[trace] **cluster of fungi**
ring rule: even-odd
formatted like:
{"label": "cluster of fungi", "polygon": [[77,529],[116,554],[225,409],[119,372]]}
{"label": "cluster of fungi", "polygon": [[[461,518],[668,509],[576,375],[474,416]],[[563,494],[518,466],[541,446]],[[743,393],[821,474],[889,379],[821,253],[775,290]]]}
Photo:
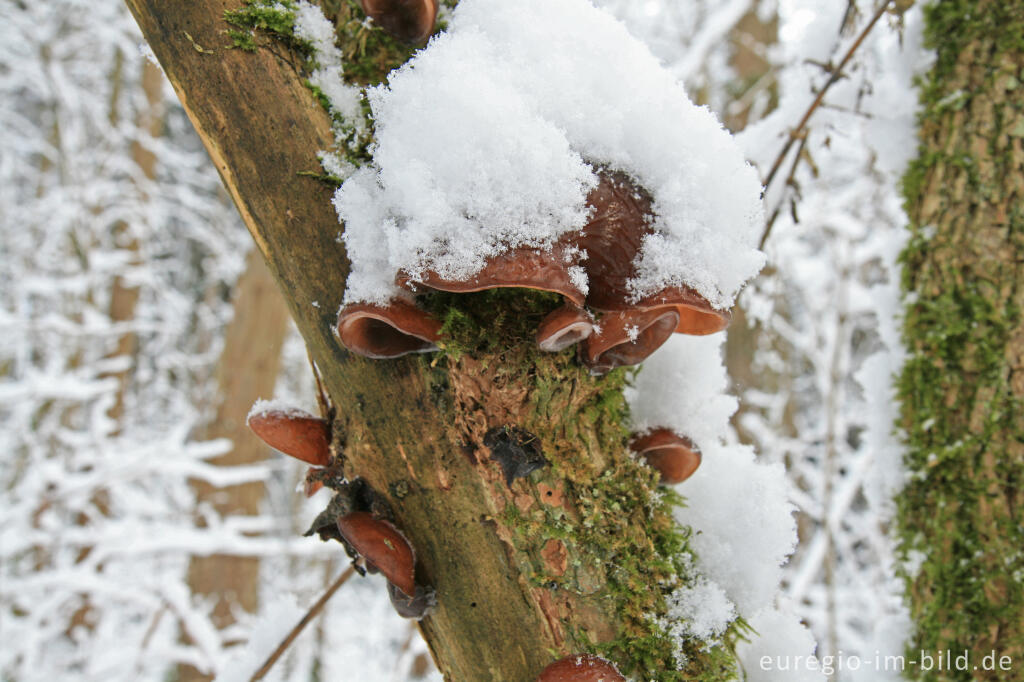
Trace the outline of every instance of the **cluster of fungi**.
{"label": "cluster of fungi", "polygon": [[[579,343],[579,358],[594,374],[603,374],[617,367],[639,364],[675,333],[703,335],[722,331],[729,323],[729,312],[717,310],[703,297],[686,286],[671,286],[636,300],[628,284],[637,277],[635,264],[645,237],[653,233],[650,196],[622,173],[603,170],[598,173],[599,182],[586,198],[591,218],[581,229],[565,234],[548,248],[517,247],[490,258],[479,272],[463,280],[450,279],[428,270],[414,278],[400,270],[394,279],[406,295],[392,299],[387,305],[350,304],[340,310],[336,334],[347,349],[368,358],[381,359],[436,350],[442,323],[415,304],[413,295],[431,290],[458,293],[515,287],[558,293],[565,303],[546,316],[540,324],[535,338],[542,351],[558,352]],[[579,273],[586,273],[586,292],[579,285]]]}
{"label": "cluster of fungi", "polygon": [[[342,344],[352,352],[375,360],[438,350],[442,323],[415,304],[415,295],[429,290],[458,293],[517,286],[561,294],[565,303],[542,319],[535,340],[543,351],[558,352],[578,344],[578,358],[594,374],[603,374],[617,367],[639,364],[674,333],[705,335],[725,329],[730,314],[714,309],[707,300],[686,286],[669,287],[636,301],[627,286],[636,275],[635,263],[645,237],[653,232],[651,197],[622,173],[601,169],[598,184],[587,197],[590,219],[582,229],[565,235],[548,248],[520,247],[490,258],[483,269],[461,282],[429,271],[413,277],[400,271],[394,279],[405,294],[384,305],[352,304],[340,310],[336,331]],[[396,611],[405,618],[422,619],[437,604],[434,590],[416,581],[416,554],[410,542],[395,525],[388,503],[361,479],[346,480],[332,440],[330,415],[324,419],[293,409],[270,408],[250,415],[249,427],[270,446],[311,465],[304,489],[308,497],[326,485],[336,493],[327,507],[315,520],[307,534],[342,542],[358,571],[384,574],[388,592]],[[700,465],[700,452],[690,440],[664,427],[633,436],[629,448],[659,472],[663,485],[684,482]],[[381,28],[403,43],[422,43],[432,32],[438,9],[438,0],[362,0],[363,9]],[[612,663],[592,654],[577,654],[552,662],[538,675],[537,682],[614,682],[625,679]],[[489,443],[508,480],[524,475],[544,461],[537,452],[536,458],[513,462],[500,456],[501,442]],[[572,273],[584,270],[589,285],[582,291]]]}

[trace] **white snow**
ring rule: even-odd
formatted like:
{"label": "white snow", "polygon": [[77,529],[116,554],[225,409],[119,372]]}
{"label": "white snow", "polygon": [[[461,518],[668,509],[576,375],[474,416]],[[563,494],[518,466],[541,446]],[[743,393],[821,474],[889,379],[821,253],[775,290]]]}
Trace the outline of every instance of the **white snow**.
{"label": "white snow", "polygon": [[741,614],[749,614],[772,603],[778,591],[782,575],[781,568],[796,545],[796,526],[792,515],[795,508],[790,501],[790,485],[781,464],[764,464],[756,458],[753,449],[746,446],[714,444],[704,446],[701,467],[679,489],[687,498],[687,505],[675,513],[679,522],[692,527],[696,534],[691,540],[701,573],[720,584]]}
{"label": "white snow", "polygon": [[595,184],[594,168],[600,165],[627,172],[653,195],[656,233],[644,243],[631,293],[639,297],[669,285],[690,285],[719,308],[730,306],[741,285],[761,268],[763,257],[753,246],[762,218],[759,180],[711,112],[691,103],[675,78],[622,25],[584,0],[464,0],[453,13],[449,29],[369,95],[376,126],[374,165],[356,172],[337,193],[334,205],[346,226],[345,241],[353,265],[345,300],[383,302],[395,294],[393,279],[399,268],[415,275],[431,268],[447,277],[468,277],[480,269],[487,257],[522,244],[545,246],[564,233],[580,228],[587,221],[586,194]]}
{"label": "white snow", "polygon": [[360,89],[346,84],[343,75],[343,61],[341,52],[335,43],[335,32],[333,24],[326,19],[320,7],[303,0],[297,0],[293,11],[295,16],[294,31],[296,36],[308,42],[314,51],[317,66],[309,77],[310,83],[318,87],[327,98],[331,105],[332,112],[339,116],[348,124],[360,131],[365,124],[361,108],[362,93]]}
{"label": "white snow", "polygon": [[252,419],[256,417],[271,414],[279,414],[286,417],[295,418],[316,418],[312,414],[285,401],[273,399],[258,399],[251,407],[246,419],[247,423]]}
{"label": "white snow", "polygon": [[[701,576],[692,585],[678,588],[667,598],[668,608],[665,618],[660,622],[677,641],[683,638],[697,638],[708,643],[718,642],[721,636],[736,617],[735,607],[720,586],[705,577]],[[678,664],[680,655],[676,653]]]}
{"label": "white snow", "polygon": [[821,668],[834,670],[834,665],[826,659],[822,661],[815,657],[816,647],[814,638],[808,629],[791,613],[772,608],[767,608],[759,611],[749,618],[749,624],[756,632],[749,641],[737,643],[736,651],[747,682],[822,682],[829,678]]}
{"label": "white snow", "polygon": [[677,636],[693,636],[713,645],[736,614],[749,615],[773,604],[779,592],[783,565],[796,544],[796,532],[790,486],[783,466],[759,461],[751,447],[725,444],[730,432],[729,419],[738,407],[737,399],[726,394],[728,379],[721,357],[722,334],[699,337],[675,335],[645,362],[626,394],[635,430],[642,431],[666,426],[691,439],[702,452],[702,463],[693,476],[678,487],[688,502],[674,513],[679,522],[695,531],[690,543],[696,555],[697,582],[671,596],[669,614],[679,620],[668,629]]}
{"label": "white snow", "polygon": [[721,356],[722,335],[694,336],[674,334],[666,343],[648,358],[625,393],[630,406],[634,429],[641,433],[660,427],[668,427],[689,438],[701,449],[720,440],[727,431],[730,417],[738,407],[737,398],[726,394],[728,378]]}

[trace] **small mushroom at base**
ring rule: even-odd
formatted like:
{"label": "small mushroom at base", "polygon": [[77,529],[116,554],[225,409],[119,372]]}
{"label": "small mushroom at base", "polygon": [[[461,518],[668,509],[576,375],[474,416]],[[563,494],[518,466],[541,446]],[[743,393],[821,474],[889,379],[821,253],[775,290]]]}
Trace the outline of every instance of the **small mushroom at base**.
{"label": "small mushroom at base", "polygon": [[635,437],[630,444],[630,448],[645,458],[648,464],[659,472],[663,484],[671,485],[683,482],[695,472],[701,463],[701,454],[692,441],[666,428],[657,428],[644,435]]}
{"label": "small mushroom at base", "polygon": [[389,359],[412,353],[432,352],[438,350],[436,343],[440,335],[441,323],[413,304],[400,299],[394,299],[385,306],[369,304],[354,304],[345,306],[339,313],[336,329],[339,339],[348,350],[371,359]]}
{"label": "small mushroom at base", "polygon": [[539,675],[536,682],[626,682],[626,680],[612,663],[598,656],[591,654],[579,654],[566,657],[547,666]]}
{"label": "small mushroom at base", "polygon": [[417,585],[413,597],[407,594],[393,583],[388,580],[387,587],[390,600],[398,615],[404,618],[420,620],[428,615],[437,606],[436,594],[434,590]]}
{"label": "small mushroom at base", "polygon": [[361,0],[362,9],[387,33],[400,41],[411,44],[417,44],[423,42],[433,30],[438,10],[438,0]]}
{"label": "small mushroom at base", "polygon": [[594,331],[593,318],[585,311],[577,306],[565,305],[549,313],[542,321],[538,328],[536,339],[540,349],[549,352],[558,352],[589,337]]}
{"label": "small mushroom at base", "polygon": [[297,409],[269,409],[252,413],[247,417],[247,424],[254,434],[271,447],[283,453],[313,465],[323,467],[330,463],[330,428],[327,421]]}
{"label": "small mushroom at base", "polygon": [[391,582],[408,595],[415,595],[416,589],[414,576],[415,568],[415,554],[409,542],[392,524],[384,520],[376,518],[369,512],[356,511],[348,514],[337,519],[337,526],[340,533],[356,552],[364,558],[368,564],[377,569]]}

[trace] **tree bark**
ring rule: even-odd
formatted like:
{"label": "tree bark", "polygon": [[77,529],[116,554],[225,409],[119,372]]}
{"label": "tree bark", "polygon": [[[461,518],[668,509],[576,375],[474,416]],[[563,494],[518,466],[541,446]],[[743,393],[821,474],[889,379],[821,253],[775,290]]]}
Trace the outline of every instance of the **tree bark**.
{"label": "tree bark", "polygon": [[[705,650],[686,642],[687,668],[678,672],[672,662],[673,642],[647,615],[664,609],[664,592],[679,584],[680,556],[687,551],[685,531],[673,526],[670,504],[655,494],[653,473],[627,453],[622,369],[604,378],[591,377],[569,352],[542,356],[531,337],[541,316],[556,304],[549,297],[510,293],[486,293],[442,300],[442,309],[458,308],[469,322],[466,333],[449,343],[460,351],[388,361],[371,361],[348,355],[332,333],[348,269],[327,187],[298,173],[318,170],[315,152],[333,147],[328,117],[302,83],[300,62],[278,49],[250,53],[226,48],[224,10],[239,8],[228,0],[126,0],[181,99],[281,289],[337,409],[333,436],[343,452],[347,477],[361,477],[392,506],[396,522],[417,550],[417,580],[437,589],[438,607],[420,626],[444,679],[462,682],[528,682],[555,658],[584,651],[600,651],[643,680],[726,679],[735,670],[726,646]],[[536,436],[549,466],[509,485],[483,441],[489,429],[513,425]],[[357,39],[342,32],[342,43]]]}
{"label": "tree bark", "polygon": [[[904,180],[912,237],[905,254],[905,288],[912,297],[906,309],[905,334],[909,357],[900,381],[902,424],[908,437],[911,479],[899,502],[903,553],[921,565],[907,576],[911,609],[919,628],[908,654],[969,651],[977,670],[919,673],[925,679],[1021,679],[1024,642],[1024,368],[1024,107],[1020,93],[1024,76],[1024,2],[949,0],[927,7],[927,36],[938,58],[923,87],[919,155]],[[984,655],[1010,656],[1013,668],[981,669]]]}

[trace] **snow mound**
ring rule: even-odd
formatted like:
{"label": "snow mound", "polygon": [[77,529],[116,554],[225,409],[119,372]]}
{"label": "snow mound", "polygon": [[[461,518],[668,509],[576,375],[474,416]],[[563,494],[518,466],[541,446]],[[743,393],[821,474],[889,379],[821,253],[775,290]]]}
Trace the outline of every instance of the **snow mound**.
{"label": "snow mound", "polygon": [[545,246],[588,221],[587,194],[596,184],[595,169],[602,166],[628,173],[654,197],[655,232],[645,240],[630,291],[637,298],[671,285],[689,285],[720,309],[731,305],[738,290],[763,265],[763,255],[754,247],[763,218],[759,180],[730,136],[709,111],[690,102],[680,84],[624,26],[586,0],[463,0],[452,15],[450,28],[389,78],[389,84],[368,91],[376,128],[374,163],[350,176],[335,195],[335,208],[346,227],[344,239],[352,265],[345,301],[382,303],[398,293],[392,279],[401,268],[414,276],[431,269],[445,277],[467,278],[481,269],[488,257],[518,246]]}

